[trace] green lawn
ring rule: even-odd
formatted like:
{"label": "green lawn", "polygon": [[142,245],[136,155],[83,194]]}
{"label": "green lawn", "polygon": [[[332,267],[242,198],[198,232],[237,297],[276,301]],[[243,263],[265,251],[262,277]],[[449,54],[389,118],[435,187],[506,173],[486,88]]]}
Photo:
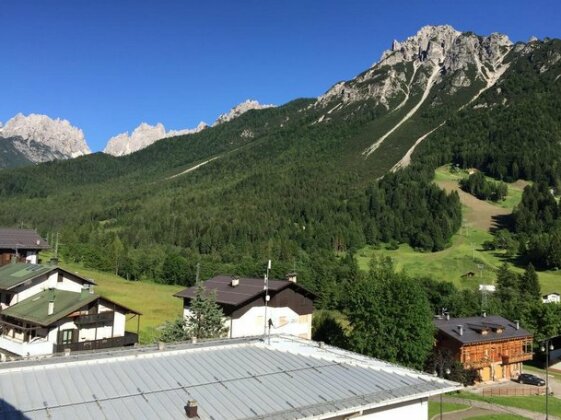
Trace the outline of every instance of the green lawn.
{"label": "green lawn", "polygon": [[511,414],[490,414],[492,415],[488,415],[478,416],[468,417],[469,420],[522,420],[526,419],[523,417]]}
{"label": "green lawn", "polygon": [[[93,279],[97,284],[95,288],[97,293],[142,313],[140,320],[140,343],[151,343],[158,337],[156,328],[167,320],[171,320],[182,314],[182,300],[172,295],[182,289],[182,286],[170,286],[147,281],[141,281],[135,282],[126,280],[113,274],[88,269],[78,264],[70,263],[60,263],[61,267],[87,278]],[[136,332],[137,325],[136,317],[127,323],[127,330]]]}
{"label": "green lawn", "polygon": [[[536,412],[545,413],[545,396],[537,396],[533,395],[529,396],[502,396],[486,397],[476,394],[464,391],[460,391],[455,397],[461,398],[488,402],[488,403],[505,406],[520,408]],[[556,398],[549,398],[549,413],[556,416],[561,416],[561,400]]]}
{"label": "green lawn", "polygon": [[[444,413],[454,411],[461,410],[469,408],[469,406],[464,404],[444,402],[442,404],[442,412]],[[429,409],[428,407],[429,417],[428,415],[429,420],[436,415],[440,413],[440,405],[439,401],[429,401]]]}

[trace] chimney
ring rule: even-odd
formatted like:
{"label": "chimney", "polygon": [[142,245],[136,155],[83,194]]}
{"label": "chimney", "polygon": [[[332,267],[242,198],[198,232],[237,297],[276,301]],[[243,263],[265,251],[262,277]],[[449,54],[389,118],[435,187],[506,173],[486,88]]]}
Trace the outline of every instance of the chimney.
{"label": "chimney", "polygon": [[519,330],[520,328],[520,324],[519,320],[515,320],[515,326],[516,330]]}
{"label": "chimney", "polygon": [[165,343],[161,341],[159,341],[158,344],[158,350],[161,351],[165,350]]}
{"label": "chimney", "polygon": [[52,266],[57,266],[59,261],[58,258],[55,257],[51,257],[49,260],[49,265]]}
{"label": "chimney", "polygon": [[445,315],[446,320],[450,320],[450,314],[447,312]]}
{"label": "chimney", "polygon": [[83,285],[81,291],[80,298],[81,300],[86,298],[89,294],[89,287],[88,287],[85,285]]}
{"label": "chimney", "polygon": [[463,325],[458,325],[457,328],[458,326],[458,331],[460,336],[464,335],[463,334]]}
{"label": "chimney", "polygon": [[485,318],[486,318],[487,315],[485,311],[482,313],[482,317]]}
{"label": "chimney", "polygon": [[50,298],[48,304],[48,313],[47,315],[51,316],[54,312],[54,297],[52,298]]}
{"label": "chimney", "polygon": [[291,282],[296,283],[297,281],[297,274],[294,272],[290,273],[289,272],[286,276],[286,279]]}
{"label": "chimney", "polygon": [[238,277],[233,277],[230,284],[231,287],[236,287],[238,286],[240,281]]}
{"label": "chimney", "polygon": [[197,401],[195,400],[189,400],[184,408],[185,408],[185,411],[188,418],[193,418],[198,417],[198,412],[197,414],[198,408]]}

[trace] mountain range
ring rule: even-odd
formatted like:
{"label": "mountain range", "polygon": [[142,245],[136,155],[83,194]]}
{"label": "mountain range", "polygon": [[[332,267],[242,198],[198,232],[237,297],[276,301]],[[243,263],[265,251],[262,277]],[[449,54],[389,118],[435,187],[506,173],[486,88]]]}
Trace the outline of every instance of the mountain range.
{"label": "mountain range", "polygon": [[[258,275],[263,260],[274,258],[281,276],[298,264],[315,273],[302,280],[336,275],[327,269],[336,252],[354,250],[366,245],[393,241],[429,251],[441,250],[461,225],[461,208],[457,195],[445,193],[433,184],[434,168],[447,162],[478,169],[500,180],[544,180],[555,188],[561,181],[561,40],[547,39],[514,44],[503,34],[482,36],[445,26],[426,26],[404,41],[394,41],[378,62],[349,81],[338,82],[318,98],[297,99],[282,106],[251,110],[192,134],[170,137],[120,158],[98,153],[67,160],[0,171],[0,225],[25,225],[45,231],[61,231],[68,257],[105,270],[111,265],[110,251],[117,240],[126,249],[126,264],[121,265],[122,274],[132,278],[159,278],[166,260],[178,255],[190,261],[202,261],[203,270]],[[163,127],[156,126],[157,136],[168,134]]]}
{"label": "mountain range", "polygon": [[[82,130],[72,125],[69,121],[61,119],[53,119],[46,115],[32,114],[26,116],[20,113],[13,117],[4,125],[0,124],[0,168],[15,167],[34,163],[73,158],[91,153]],[[192,134],[196,133],[208,127],[206,123],[202,122],[196,127],[191,129],[171,130],[167,131],[161,122],[153,126],[143,122],[129,134],[128,132],[119,134],[109,139],[103,152],[115,156],[121,156],[133,153],[146,147],[161,139]],[[261,105],[258,101],[248,100],[239,104],[226,113],[219,116],[213,126],[229,121],[250,110],[255,110],[267,108],[274,105]]]}

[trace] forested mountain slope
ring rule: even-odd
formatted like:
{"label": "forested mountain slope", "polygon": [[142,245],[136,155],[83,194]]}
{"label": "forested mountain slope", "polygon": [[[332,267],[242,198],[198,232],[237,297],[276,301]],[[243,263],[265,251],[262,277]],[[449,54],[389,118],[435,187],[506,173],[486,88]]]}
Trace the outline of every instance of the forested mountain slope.
{"label": "forested mountain slope", "polygon": [[[556,40],[513,45],[506,37],[496,34],[486,37],[457,32],[450,27],[428,27],[402,43],[395,43],[377,64],[351,81],[339,83],[318,99],[300,99],[279,107],[250,111],[233,120],[188,136],[162,140],[136,153],[119,158],[99,154],[0,172],[0,225],[26,224],[45,232],[62,231],[63,250],[69,257],[101,269],[115,269],[131,279],[146,276],[184,283],[192,280],[195,262],[202,261],[203,276],[220,270],[260,276],[264,259],[275,259],[276,276],[296,267],[304,281],[336,281],[337,273],[328,273],[336,251],[344,251],[383,241],[407,242],[421,250],[441,250],[461,223],[460,207],[457,194],[447,195],[431,183],[434,167],[452,161],[482,169],[496,176],[521,176],[532,178],[545,175],[552,184],[559,154],[560,42]],[[407,154],[412,155],[414,164],[395,173],[388,173]],[[309,284],[311,288],[321,289],[321,284]]]}

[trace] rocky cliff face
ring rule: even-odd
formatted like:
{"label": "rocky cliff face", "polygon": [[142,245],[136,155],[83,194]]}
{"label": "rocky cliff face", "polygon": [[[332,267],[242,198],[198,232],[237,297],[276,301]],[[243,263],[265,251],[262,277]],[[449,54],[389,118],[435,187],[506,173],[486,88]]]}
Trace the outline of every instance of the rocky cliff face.
{"label": "rocky cliff face", "polygon": [[257,101],[248,99],[232,108],[229,112],[220,115],[217,119],[211,126],[214,126],[230,121],[251,110],[256,110],[270,108],[276,106],[271,104],[261,104]]}
{"label": "rocky cliff face", "polygon": [[82,130],[71,125],[70,121],[59,119],[52,119],[46,115],[32,114],[26,116],[22,114],[18,114],[0,128],[0,141],[5,141],[9,138],[15,148],[32,162],[43,162],[56,159],[72,158],[91,153],[87,145]]}
{"label": "rocky cliff face", "polygon": [[111,138],[104,149],[104,153],[110,154],[114,156],[123,156],[137,151],[149,146],[155,142],[162,139],[175,136],[191,134],[196,133],[208,127],[203,121],[197,127],[192,129],[176,130],[166,131],[164,125],[160,123],[153,126],[143,122],[129,135],[129,133],[122,133]]}
{"label": "rocky cliff face", "polygon": [[462,33],[447,25],[442,26],[426,26],[420,29],[417,34],[402,42],[394,41],[390,49],[384,52],[379,62],[375,63],[371,68],[350,81],[338,83],[318,99],[318,105],[323,106],[335,101],[345,104],[371,99],[389,109],[392,104],[399,106],[398,100],[407,100],[414,89],[425,90],[447,78],[452,81],[449,93],[453,94],[457,88],[469,86],[476,78],[488,85],[492,85],[509,65],[504,62],[504,58],[513,47],[512,43],[507,36],[497,33],[482,37],[471,33]]}

